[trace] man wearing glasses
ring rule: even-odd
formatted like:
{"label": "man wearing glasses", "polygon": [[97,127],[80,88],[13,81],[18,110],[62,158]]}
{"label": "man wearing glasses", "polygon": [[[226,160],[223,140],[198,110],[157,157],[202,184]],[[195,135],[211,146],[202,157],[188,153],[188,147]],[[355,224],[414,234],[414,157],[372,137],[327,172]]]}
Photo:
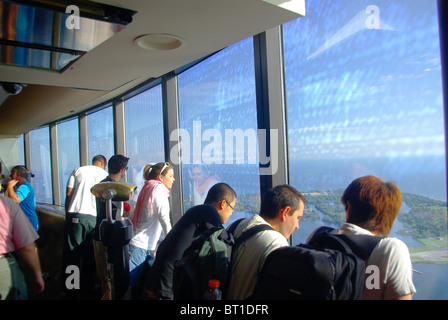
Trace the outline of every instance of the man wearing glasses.
{"label": "man wearing glasses", "polygon": [[182,258],[184,252],[190,245],[194,238],[198,236],[207,229],[218,226],[225,223],[232,214],[236,203],[236,193],[230,186],[224,183],[216,183],[209,191],[203,205],[198,205],[191,208],[187,211],[168,234],[160,246],[157,252],[156,259],[149,274],[147,285],[147,292],[150,298],[173,299],[173,293],[172,286],[173,279],[174,263]]}

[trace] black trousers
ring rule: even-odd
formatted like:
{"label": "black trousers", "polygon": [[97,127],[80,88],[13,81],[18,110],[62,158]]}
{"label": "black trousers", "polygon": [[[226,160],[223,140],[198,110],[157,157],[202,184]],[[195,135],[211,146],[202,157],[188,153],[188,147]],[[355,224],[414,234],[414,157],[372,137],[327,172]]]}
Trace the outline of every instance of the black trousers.
{"label": "black trousers", "polygon": [[72,292],[76,297],[83,299],[88,299],[93,298],[96,280],[96,268],[93,244],[93,233],[96,223],[96,217],[84,214],[74,213],[68,213],[66,217],[63,241],[63,271],[65,274],[67,266],[77,266],[80,271],[80,289]]}

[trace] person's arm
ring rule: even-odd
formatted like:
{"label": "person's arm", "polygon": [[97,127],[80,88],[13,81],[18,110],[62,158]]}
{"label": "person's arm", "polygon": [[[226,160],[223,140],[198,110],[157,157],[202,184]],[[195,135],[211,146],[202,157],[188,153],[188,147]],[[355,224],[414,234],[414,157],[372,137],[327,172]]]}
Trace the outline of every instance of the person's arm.
{"label": "person's arm", "polygon": [[71,202],[74,188],[75,184],[75,179],[74,174],[75,176],[75,169],[71,174],[67,182],[66,189],[65,211],[67,214]]}
{"label": "person's arm", "polygon": [[416,291],[412,278],[412,264],[409,250],[404,242],[396,238],[386,238],[382,240],[382,242],[385,249],[383,254],[386,258],[387,269],[385,271],[387,275],[387,280],[384,291],[384,296],[386,300],[412,300],[412,296]]}
{"label": "person's arm", "polygon": [[67,187],[66,189],[66,193],[65,208],[65,212],[68,213],[69,206],[71,201],[72,197],[73,188],[71,188]]}
{"label": "person's arm", "polygon": [[172,228],[170,218],[170,209],[169,202],[168,198],[164,196],[165,195],[159,193],[155,195],[155,198],[154,202],[157,213],[158,218],[164,232],[165,237],[171,229]]}
{"label": "person's arm", "polygon": [[42,293],[44,289],[45,285],[43,280],[39,258],[34,242],[33,242],[28,245],[19,249],[18,250],[20,259],[24,264],[29,271],[30,279],[28,279],[31,292],[35,294]]}
{"label": "person's arm", "polygon": [[20,199],[17,195],[14,189],[14,188],[18,182],[18,180],[10,180],[7,185],[8,196],[12,199],[17,203],[20,203]]}

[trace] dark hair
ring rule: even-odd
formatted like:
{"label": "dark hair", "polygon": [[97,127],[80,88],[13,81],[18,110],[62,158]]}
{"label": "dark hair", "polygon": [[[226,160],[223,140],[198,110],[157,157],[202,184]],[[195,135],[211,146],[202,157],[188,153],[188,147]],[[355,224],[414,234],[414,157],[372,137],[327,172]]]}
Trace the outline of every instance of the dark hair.
{"label": "dark hair", "polygon": [[155,180],[157,179],[159,175],[164,175],[168,172],[166,168],[172,168],[172,166],[167,162],[161,162],[154,165],[149,164],[145,166],[143,173],[143,178],[146,180]]}
{"label": "dark hair", "polygon": [[115,174],[120,172],[120,170],[126,168],[128,164],[129,158],[126,157],[122,155],[118,154],[119,155],[115,155],[110,158],[108,164],[108,172],[111,174]]}
{"label": "dark hair", "polygon": [[236,193],[232,187],[225,183],[217,183],[210,188],[205,199],[204,204],[207,204],[214,205],[223,200],[228,201],[226,202],[230,203],[237,198]]}
{"label": "dark hair", "polygon": [[101,161],[105,163],[103,164],[107,164],[107,160],[105,156],[101,155],[97,155],[93,157],[92,160],[92,164],[93,164],[98,161],[98,162],[102,162]]}
{"label": "dark hair", "polygon": [[22,165],[18,165],[14,167],[13,167],[11,171],[11,172],[15,171],[23,178],[27,179],[28,174],[28,170],[23,166]]}
{"label": "dark hair", "polygon": [[352,223],[370,231],[379,233],[386,237],[390,233],[393,223],[397,216],[402,203],[402,196],[398,187],[393,182],[386,182],[374,176],[366,176],[354,180],[346,189],[341,199],[342,204],[348,209],[348,203],[350,203],[351,212],[347,220],[348,223]]}
{"label": "dark hair", "polygon": [[306,203],[305,197],[298,191],[293,187],[289,185],[279,185],[269,190],[263,194],[261,202],[260,212],[260,216],[272,219],[276,218],[280,210],[290,205],[291,209],[291,213],[293,213],[301,207],[300,202]]}

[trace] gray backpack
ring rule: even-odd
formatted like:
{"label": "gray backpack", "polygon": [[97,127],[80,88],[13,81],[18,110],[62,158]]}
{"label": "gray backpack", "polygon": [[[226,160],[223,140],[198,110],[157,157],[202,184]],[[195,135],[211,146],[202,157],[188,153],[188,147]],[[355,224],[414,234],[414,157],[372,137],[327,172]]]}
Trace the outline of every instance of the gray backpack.
{"label": "gray backpack", "polygon": [[214,227],[205,231],[197,237],[185,251],[182,259],[175,263],[173,281],[173,286],[174,300],[201,300],[208,287],[208,281],[212,279],[219,280],[221,285],[220,288],[223,293],[222,297],[225,297],[231,272],[231,253],[234,248],[252,236],[259,232],[272,229],[269,225],[262,225],[254,227],[248,230],[235,240],[233,234],[239,223],[245,219],[240,219],[232,224],[227,230],[222,226]]}

